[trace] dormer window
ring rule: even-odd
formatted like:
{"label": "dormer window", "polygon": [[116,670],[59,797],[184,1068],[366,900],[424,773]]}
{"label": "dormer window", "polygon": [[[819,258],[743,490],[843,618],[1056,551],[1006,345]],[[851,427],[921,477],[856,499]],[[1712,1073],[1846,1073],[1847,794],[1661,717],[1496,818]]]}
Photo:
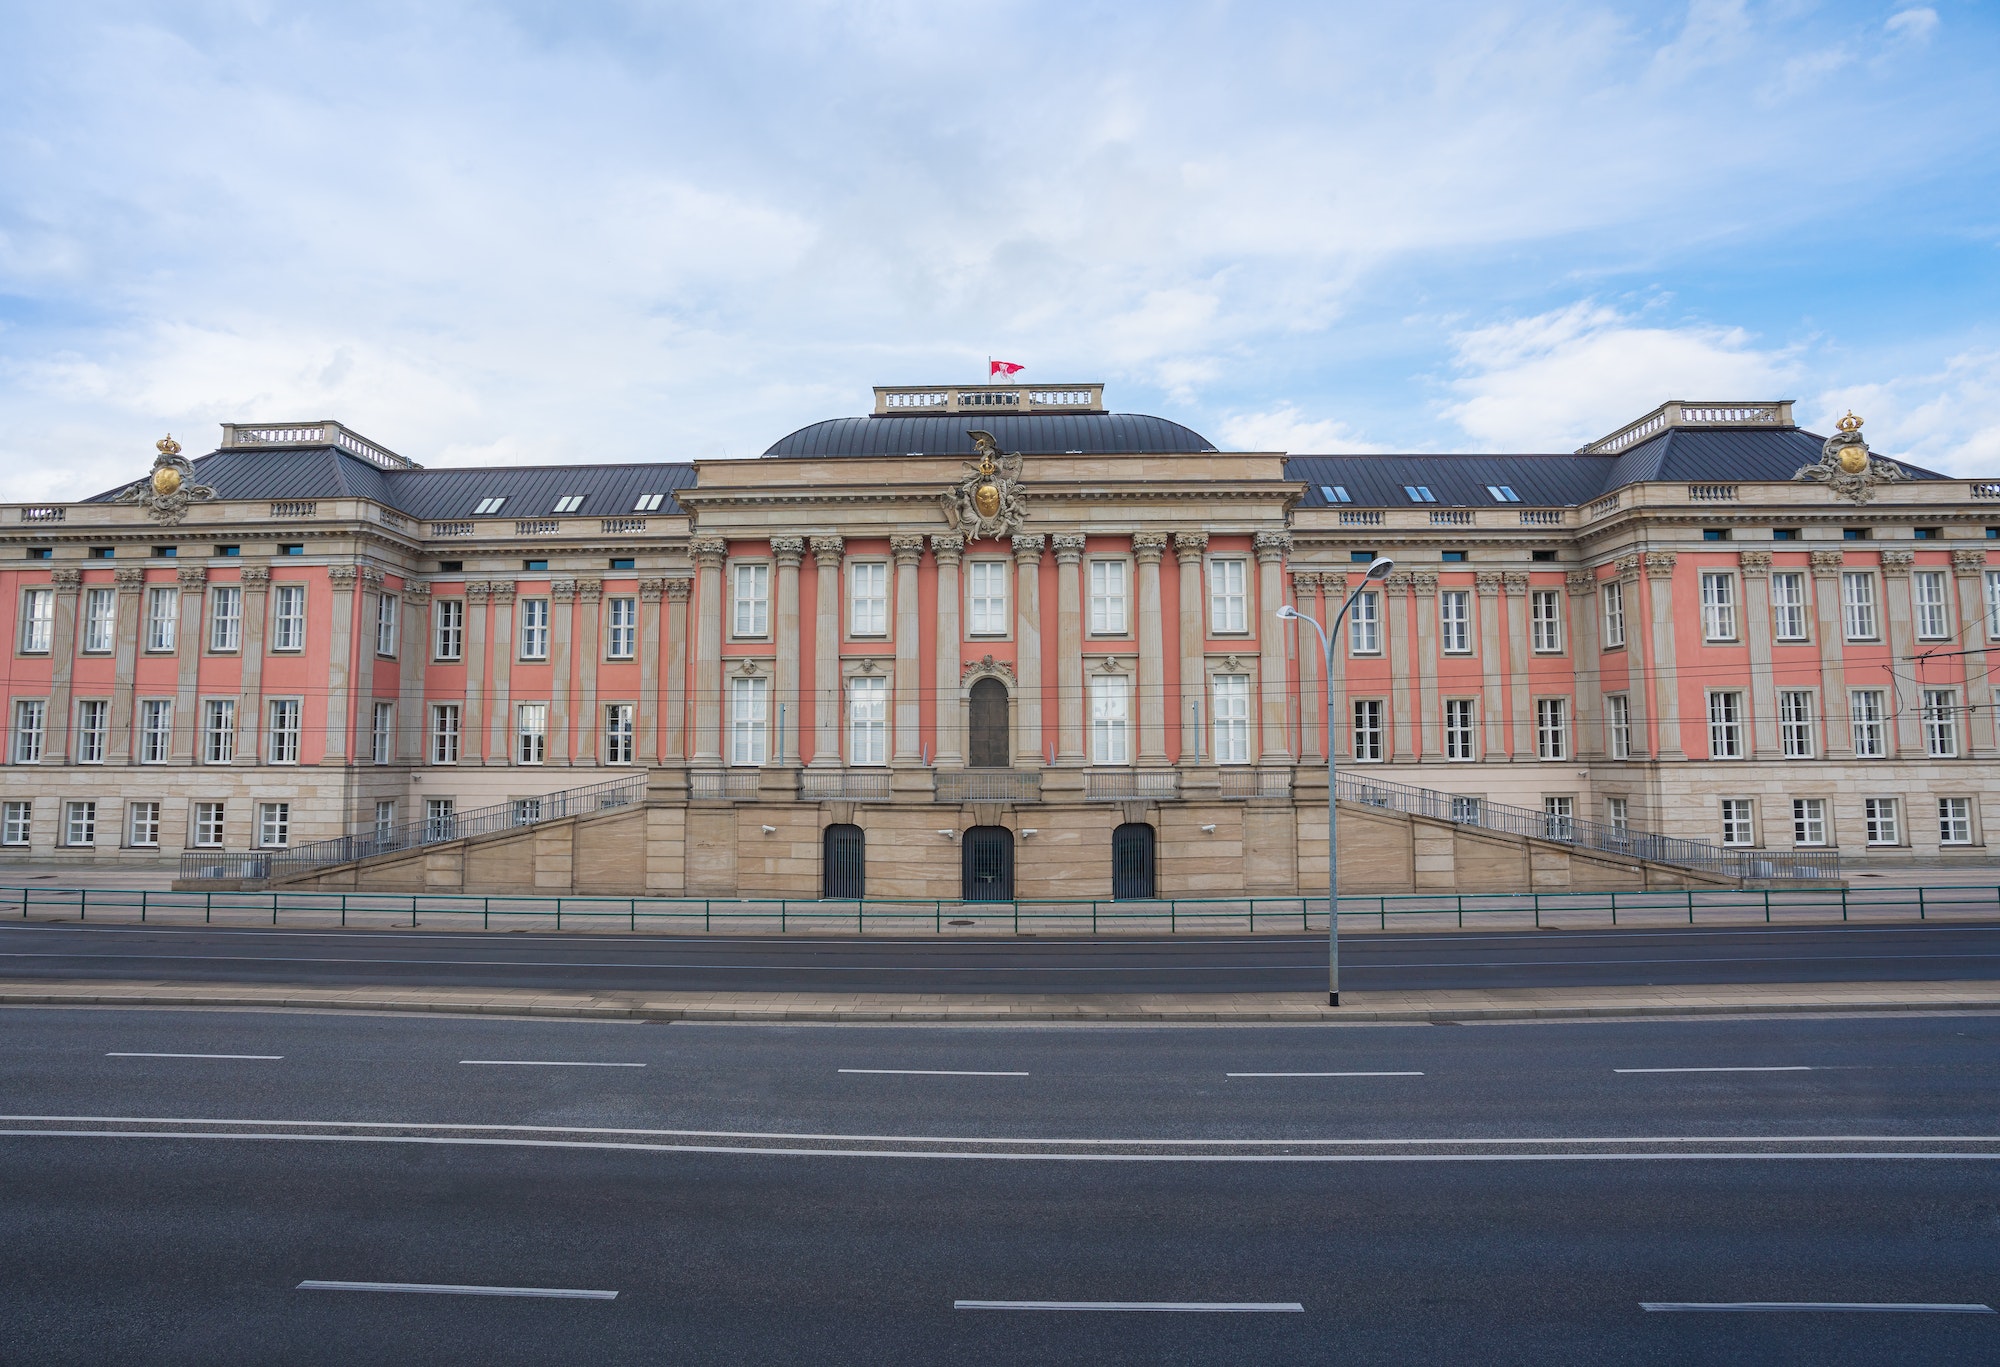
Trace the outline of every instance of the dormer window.
{"label": "dormer window", "polygon": [[1502,485],[1486,485],[1489,494],[1496,502],[1505,503],[1519,503],[1521,500],[1516,492],[1510,486]]}
{"label": "dormer window", "polygon": [[1426,486],[1404,486],[1406,494],[1412,503],[1433,503],[1437,501],[1431,490]]}
{"label": "dormer window", "polygon": [[1331,485],[1322,485],[1320,487],[1324,498],[1330,504],[1352,502],[1351,496],[1345,486]]}
{"label": "dormer window", "polygon": [[556,514],[565,514],[578,512],[584,501],[584,495],[568,495],[558,498],[551,511]]}
{"label": "dormer window", "polygon": [[663,506],[665,494],[655,493],[646,493],[639,496],[633,508],[633,512],[647,513],[657,511]]}
{"label": "dormer window", "polygon": [[482,498],[473,509],[473,516],[491,516],[499,513],[507,501],[506,496]]}

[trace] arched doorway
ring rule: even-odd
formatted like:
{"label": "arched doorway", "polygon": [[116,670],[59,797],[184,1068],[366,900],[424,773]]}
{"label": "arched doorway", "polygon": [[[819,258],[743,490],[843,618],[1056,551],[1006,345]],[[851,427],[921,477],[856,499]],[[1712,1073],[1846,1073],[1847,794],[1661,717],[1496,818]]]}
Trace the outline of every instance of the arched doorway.
{"label": "arched doorway", "polygon": [[1125,823],[1114,829],[1112,846],[1114,899],[1150,899],[1156,896],[1156,834],[1153,826],[1143,823]]}
{"label": "arched doorway", "polygon": [[858,899],[865,896],[865,834],[858,825],[837,823],[826,826],[823,837],[822,897],[834,899]]}
{"label": "arched doorway", "polygon": [[1012,901],[1014,897],[1014,852],[1013,831],[1001,826],[976,826],[965,830],[962,839],[962,898],[966,901]]}
{"label": "arched doorway", "polygon": [[991,677],[977,680],[970,689],[968,719],[968,767],[1009,767],[1011,763],[1010,699],[1005,684]]}

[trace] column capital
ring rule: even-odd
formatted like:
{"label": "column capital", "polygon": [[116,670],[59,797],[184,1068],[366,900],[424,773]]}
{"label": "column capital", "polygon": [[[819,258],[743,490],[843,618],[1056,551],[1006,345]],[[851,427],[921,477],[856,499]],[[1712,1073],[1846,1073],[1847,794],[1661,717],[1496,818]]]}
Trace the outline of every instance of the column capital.
{"label": "column capital", "polygon": [[915,565],[920,561],[924,547],[925,539],[922,535],[912,534],[900,534],[891,536],[891,552],[898,565]]}
{"label": "column capital", "polygon": [[1516,597],[1525,595],[1529,586],[1529,576],[1524,572],[1504,572],[1501,576],[1501,586],[1507,596]]}
{"label": "column capital", "polygon": [[334,565],[327,568],[328,579],[336,591],[344,592],[353,590],[360,576],[358,567],[351,565]]}
{"label": "column capital", "polygon": [[1038,564],[1044,552],[1046,537],[1040,534],[1024,534],[1011,537],[1011,544],[1015,560],[1024,565]]}
{"label": "column capital", "polygon": [[205,567],[195,566],[182,566],[177,569],[177,581],[184,590],[205,586],[207,579],[207,571]]}
{"label": "column capital", "polygon": [[516,597],[517,585],[511,581],[499,581],[489,583],[489,593],[494,602],[511,602]]}
{"label": "column capital", "polygon": [[1640,570],[1641,558],[1638,554],[1630,554],[1616,558],[1612,564],[1618,579],[1629,581],[1637,579]]}
{"label": "column capital", "polygon": [[1185,531],[1175,533],[1173,539],[1176,552],[1180,556],[1199,555],[1204,552],[1208,544],[1209,536],[1206,531]]}
{"label": "column capital", "polygon": [[1293,584],[1296,590],[1311,592],[1318,591],[1325,577],[1321,572],[1298,570],[1292,573]]}
{"label": "column capital", "polygon": [[1772,566],[1772,553],[1765,551],[1744,551],[1739,554],[1739,568],[1746,577],[1766,577]]}
{"label": "column capital", "polygon": [[603,583],[601,579],[583,579],[575,582],[575,588],[577,596],[582,602],[591,603],[599,601],[603,592]]}
{"label": "column capital", "polygon": [[[666,586],[667,581],[663,579],[640,579],[639,584],[639,601],[643,603],[656,603],[660,601],[660,590]],[[686,579],[675,579],[675,584],[686,584]],[[681,595],[684,599],[687,595],[684,590]]]}
{"label": "column capital", "polygon": [[806,549],[805,538],[780,536],[771,538],[770,545],[774,557],[779,567],[796,567],[802,563]]}
{"label": "column capital", "polygon": [[1586,569],[1569,570],[1566,575],[1566,585],[1571,595],[1593,595],[1597,590],[1597,579],[1594,571]]}
{"label": "column capital", "polygon": [[1496,572],[1476,572],[1475,577],[1475,588],[1480,597],[1498,597],[1502,588],[1502,576]]}
{"label": "column capital", "polygon": [[81,572],[73,568],[57,568],[51,571],[51,583],[57,591],[72,593],[79,591],[81,581]]}
{"label": "column capital", "polygon": [[1253,548],[1255,556],[1260,563],[1267,563],[1280,561],[1288,555],[1292,548],[1292,539],[1286,532],[1257,532],[1253,538]]}
{"label": "column capital", "polygon": [[956,533],[934,535],[929,539],[933,555],[940,566],[958,564],[962,559],[965,543],[964,536]]}
{"label": "column capital", "polygon": [[385,576],[382,570],[377,566],[367,563],[363,563],[358,566],[362,583],[370,588],[377,589],[384,583]]}
{"label": "column capital", "polygon": [[1845,565],[1845,552],[1838,550],[1815,550],[1810,553],[1810,564],[1814,575],[1822,577],[1830,577],[1839,573]]}
{"label": "column capital", "polygon": [[1415,571],[1408,574],[1408,583],[1418,594],[1434,594],[1437,590],[1439,582],[1438,573],[1427,571]]}
{"label": "column capital", "polygon": [[690,600],[693,581],[689,578],[668,578],[664,582],[666,598],[671,601],[684,603]]}
{"label": "column capital", "polygon": [[246,586],[255,586],[260,589],[269,584],[270,574],[268,568],[257,566],[246,566],[240,572],[242,584]]}
{"label": "column capital", "polygon": [[1398,570],[1391,573],[1384,581],[1385,589],[1400,591],[1412,586],[1414,577],[1411,572]]}
{"label": "column capital", "polygon": [[469,601],[480,602],[487,601],[490,596],[492,586],[489,581],[479,580],[473,580],[465,582],[464,589],[465,596]]}
{"label": "column capital", "polygon": [[810,547],[817,566],[822,569],[829,568],[838,568],[844,554],[844,539],[837,535],[823,535],[810,537]]}
{"label": "column capital", "polygon": [[426,581],[405,579],[401,592],[402,596],[414,605],[422,605],[432,594],[432,585]]}
{"label": "column capital", "polygon": [[576,594],[577,584],[575,580],[560,579],[552,582],[551,587],[551,596],[554,601],[561,602],[572,602]]}
{"label": "column capital", "polygon": [[1677,554],[1670,552],[1647,552],[1645,556],[1645,570],[1648,577],[1654,579],[1669,579],[1673,576],[1677,562]]}
{"label": "column capital", "polygon": [[698,565],[718,567],[727,556],[727,541],[719,537],[696,537],[689,542],[689,553]]}
{"label": "column capital", "polygon": [[1987,562],[1986,553],[1983,549],[1959,548],[1951,552],[1953,571],[1961,577],[1977,576],[1986,568]]}
{"label": "column capital", "polygon": [[1132,546],[1135,557],[1140,564],[1158,564],[1163,557],[1168,541],[1167,535],[1163,533],[1135,533],[1132,538]]}
{"label": "column capital", "polygon": [[1914,552],[1909,550],[1891,549],[1880,552],[1881,569],[1885,576],[1900,577],[1908,575],[1914,563]]}
{"label": "column capital", "polygon": [[118,567],[114,572],[114,582],[119,591],[135,593],[143,586],[145,570],[136,566]]}
{"label": "column capital", "polygon": [[1084,553],[1087,539],[1081,534],[1059,534],[1051,538],[1052,545],[1058,564],[1066,565],[1079,563]]}

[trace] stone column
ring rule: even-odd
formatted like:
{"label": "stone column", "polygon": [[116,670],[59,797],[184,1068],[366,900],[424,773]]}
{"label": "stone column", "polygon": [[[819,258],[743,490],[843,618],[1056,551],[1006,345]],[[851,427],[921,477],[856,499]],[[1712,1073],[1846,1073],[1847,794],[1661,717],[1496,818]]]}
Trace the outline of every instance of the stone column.
{"label": "stone column", "polygon": [[961,589],[960,568],[965,543],[962,534],[933,535],[929,541],[938,570],[937,625],[934,665],[936,743],[932,761],[940,767],[960,767],[965,759],[959,743],[964,732],[963,708],[959,697],[962,630],[960,624]]}
{"label": "stone column", "polygon": [[1255,634],[1260,645],[1261,763],[1289,763],[1292,757],[1289,744],[1287,642],[1274,615],[1283,602],[1283,565],[1292,545],[1289,535],[1279,532],[1257,532],[1252,541],[1259,574],[1256,602]]}
{"label": "stone column", "polygon": [[198,685],[200,659],[204,648],[206,583],[207,570],[198,566],[180,566],[176,572],[181,601],[175,639],[177,672],[172,758],[176,764],[194,763],[200,724]]}
{"label": "stone column", "polygon": [[491,676],[491,582],[482,580],[465,581],[464,638],[462,645],[466,670],[466,679],[460,726],[460,764],[483,762],[485,750],[485,719],[489,710],[486,697],[487,681]]}
{"label": "stone column", "polygon": [[663,762],[677,763],[687,756],[688,605],[694,598],[694,579],[670,579],[666,581],[667,603],[667,622],[664,640],[667,651],[667,751],[660,757]]}
{"label": "stone column", "polygon": [[775,603],[775,704],[783,709],[784,727],[779,733],[778,748],[787,766],[799,764],[801,728],[799,571],[807,547],[803,537],[772,537],[770,543],[776,568]]}
{"label": "stone column", "polygon": [[1421,724],[1420,707],[1413,697],[1410,634],[1406,625],[1410,609],[1414,575],[1404,571],[1394,571],[1383,584],[1378,621],[1391,665],[1391,679],[1385,752],[1391,763],[1406,764],[1413,760],[1409,737]]}
{"label": "stone column", "polygon": [[424,666],[430,651],[430,585],[406,578],[403,583],[399,612],[397,649],[398,653],[399,691],[394,757],[403,763],[416,763],[422,758],[424,738]]}
{"label": "stone column", "polygon": [[1041,654],[1041,623],[1039,605],[1039,568],[1046,540],[1042,534],[1013,536],[1011,544],[1017,568],[1015,628],[1019,681],[1016,766],[1041,768],[1045,761],[1042,736],[1043,682]]}
{"label": "stone column", "polygon": [[1537,758],[1527,664],[1531,646],[1526,600],[1529,589],[1529,575],[1518,572],[1507,572],[1502,575],[1506,620],[1506,639],[1511,737],[1507,752],[1511,762],[1531,762]]}
{"label": "stone column", "polygon": [[845,544],[841,536],[815,536],[809,541],[817,570],[814,674],[815,754],[810,764],[814,767],[839,767],[843,761],[841,744],[843,684],[840,674],[841,570]]}
{"label": "stone column", "polygon": [[1853,759],[1852,733],[1844,675],[1844,631],[1842,619],[1840,575],[1845,565],[1844,551],[1818,549],[1810,554],[1821,661],[1821,709],[1824,720],[1824,755],[1829,759]]}
{"label": "stone column", "polygon": [[[1995,756],[1995,730],[2000,721],[1991,705],[1993,700],[1988,681],[1990,658],[1983,664],[1975,657],[1968,657],[1965,674],[1966,740],[1968,756],[1977,759],[1989,759]],[[1968,645],[1988,640],[1985,604],[1982,597],[1986,554],[1983,549],[1958,548],[1952,551],[1952,568],[1956,581],[1959,603],[1960,640]],[[1989,724],[1977,724],[1975,718],[1989,718]]]}
{"label": "stone column", "polygon": [[1675,604],[1673,586],[1677,556],[1670,552],[1649,552],[1644,556],[1651,634],[1650,664],[1654,683],[1654,704],[1659,721],[1659,760],[1678,760],[1686,758],[1682,742],[1684,710],[1680,702],[1674,617]]}
{"label": "stone column", "polygon": [[238,737],[236,764],[252,767],[259,762],[262,750],[262,709],[261,675],[264,652],[269,570],[259,566],[246,566],[240,571],[242,590],[240,702],[238,708]]}
{"label": "stone column", "polygon": [[1572,747],[1575,757],[1585,761],[1602,759],[1603,737],[1601,722],[1601,655],[1598,649],[1597,582],[1593,569],[1569,570],[1566,580],[1569,623],[1568,640],[1574,689]]}
{"label": "stone column", "polygon": [[114,766],[131,763],[134,699],[134,678],[140,621],[144,608],[144,570],[137,567],[121,567],[114,570],[116,597],[115,683],[111,705],[110,732],[106,761]]}
{"label": "stone column", "polygon": [[44,763],[70,764],[73,759],[70,737],[73,723],[71,704],[73,668],[79,644],[76,629],[81,582],[81,571],[64,567],[51,571],[51,582],[55,596],[51,643],[51,663],[52,679],[47,714],[45,718]]}
{"label": "stone column", "polygon": [[1886,638],[1890,647],[1890,709],[1895,721],[1896,755],[1902,759],[1926,756],[1922,727],[1920,691],[1913,670],[1907,665],[1914,653],[1913,606],[1911,576],[1915,552],[1901,549],[1884,549],[1880,554]]}
{"label": "stone column", "polygon": [[577,582],[571,579],[556,579],[551,582],[551,612],[549,652],[550,673],[549,728],[547,763],[551,766],[567,765],[572,751],[570,740],[571,727],[570,684],[573,660],[572,647],[575,631],[575,605]]}
{"label": "stone column", "polygon": [[1071,766],[1084,764],[1086,756],[1084,745],[1086,704],[1083,660],[1082,563],[1086,542],[1081,534],[1063,534],[1052,537],[1052,546],[1057,562],[1058,603],[1057,648],[1058,722],[1056,764]]}
{"label": "stone column", "polygon": [[488,739],[484,762],[489,765],[502,766],[512,764],[515,752],[511,691],[511,672],[518,655],[519,644],[514,625],[513,608],[517,586],[511,582],[493,582],[488,586],[492,602],[492,705],[488,721]]}
{"label": "stone column", "polygon": [[[1314,763],[1324,760],[1321,733],[1325,719],[1325,705],[1320,676],[1323,671],[1323,650],[1317,633],[1309,626],[1300,623],[1294,637],[1300,668],[1300,758],[1302,763]],[[1316,620],[1321,620],[1320,589],[1322,574],[1296,571],[1292,574],[1296,607],[1301,613]]]}
{"label": "stone column", "polygon": [[1502,639],[1503,609],[1500,599],[1504,578],[1497,572],[1475,573],[1475,589],[1478,615],[1479,647],[1482,669],[1481,723],[1483,732],[1480,754],[1482,761],[1508,758],[1511,753],[1507,740],[1506,710],[1502,690]]}
{"label": "stone column", "polygon": [[1165,746],[1166,714],[1164,643],[1160,565],[1168,541],[1163,533],[1141,533],[1133,535],[1132,544],[1137,567],[1137,621],[1138,669],[1137,674],[1139,741],[1137,758],[1140,765],[1163,766],[1169,763]]}
{"label": "stone column", "polygon": [[722,746],[723,673],[721,652],[724,603],[723,575],[728,543],[719,537],[699,537],[690,542],[690,552],[695,562],[698,594],[694,675],[695,710],[693,764],[706,767],[718,767],[723,763]]}
{"label": "stone column", "polygon": [[603,583],[601,579],[577,580],[577,625],[578,695],[575,755],[577,764],[594,766],[598,763],[603,722],[598,705],[597,678],[602,659],[600,640]]}
{"label": "stone column", "polygon": [[[651,767],[660,760],[662,726],[660,660],[669,643],[661,637],[661,602],[665,581],[659,578],[642,578],[638,583],[638,638],[635,644],[640,677],[639,695],[635,702],[635,763]],[[669,669],[665,687],[670,697],[683,698],[686,683]],[[677,756],[681,749],[673,736],[683,729],[682,721],[666,721],[668,752]],[[687,580],[676,580],[681,586],[682,619],[684,625]]]}
{"label": "stone column", "polygon": [[1772,623],[1769,576],[1772,560],[1770,551],[1746,551],[1739,553],[1745,635],[1749,653],[1752,759],[1766,760],[1782,757],[1782,749],[1777,730],[1776,686],[1773,676]]}
{"label": "stone column", "polygon": [[[330,639],[328,693],[326,698],[324,763],[344,765],[353,753],[351,703],[355,669],[354,660],[356,640],[355,624],[357,601],[366,602],[365,595],[357,599],[357,586],[369,582],[360,566],[336,565],[328,568],[333,603]],[[369,567],[365,573],[379,589],[381,578],[380,571]],[[311,705],[309,698],[301,706],[302,718]],[[347,816],[342,817],[343,830]]]}
{"label": "stone column", "polygon": [[1173,540],[1180,574],[1179,623],[1181,704],[1182,764],[1194,763],[1198,754],[1211,763],[1210,745],[1202,733],[1204,727],[1212,728],[1205,678],[1206,615],[1204,606],[1203,557],[1208,539],[1207,532],[1176,532]]}
{"label": "stone column", "polygon": [[1417,725],[1412,728],[1418,736],[1417,760],[1442,759],[1441,708],[1438,689],[1439,625],[1438,574],[1426,571],[1413,573],[1408,577],[1415,596],[1413,606],[1416,618],[1416,704],[1418,711]]}
{"label": "stone column", "polygon": [[920,654],[921,647],[919,569],[925,541],[921,535],[895,535],[890,539],[895,568],[896,649],[893,680],[895,721],[891,763],[907,767],[921,763]]}

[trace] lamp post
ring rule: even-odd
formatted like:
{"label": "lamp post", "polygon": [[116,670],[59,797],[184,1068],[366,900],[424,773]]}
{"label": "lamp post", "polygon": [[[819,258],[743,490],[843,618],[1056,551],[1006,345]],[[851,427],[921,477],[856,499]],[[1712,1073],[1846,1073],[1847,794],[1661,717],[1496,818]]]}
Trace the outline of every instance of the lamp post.
{"label": "lamp post", "polygon": [[1326,696],[1328,811],[1329,1005],[1340,1005],[1337,903],[1338,893],[1337,825],[1335,704],[1333,687],[1334,645],[1342,622],[1358,596],[1370,586],[1384,580],[1394,569],[1393,559],[1378,556],[1368,565],[1362,584],[1350,593],[1331,623],[1326,626],[1286,604],[1275,613],[1280,620],[1305,622],[1317,632],[1322,642]]}

